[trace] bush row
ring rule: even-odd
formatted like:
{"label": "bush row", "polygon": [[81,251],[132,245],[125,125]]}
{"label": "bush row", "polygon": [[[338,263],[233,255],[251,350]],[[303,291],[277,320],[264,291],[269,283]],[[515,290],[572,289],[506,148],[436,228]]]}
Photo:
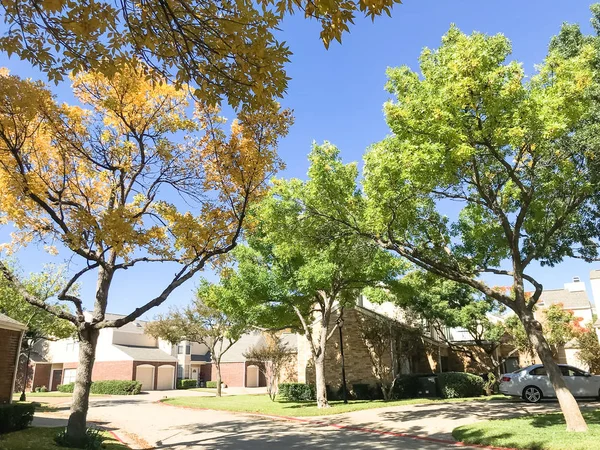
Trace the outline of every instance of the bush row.
{"label": "bush row", "polygon": [[196,388],[197,386],[197,380],[193,379],[178,379],[177,382],[177,389],[185,389]]}
{"label": "bush row", "polygon": [[279,394],[284,400],[291,401],[308,401],[316,399],[316,393],[314,385],[301,383],[280,383],[279,386]]}
{"label": "bush row", "polygon": [[[217,388],[217,382],[215,381],[207,381],[206,383],[206,387],[209,388]],[[222,387],[226,387],[228,386],[224,383],[222,383]]]}
{"label": "bush row", "polygon": [[[434,397],[451,398],[474,397],[482,395],[484,390],[484,380],[481,376],[460,372],[445,372],[436,374],[421,374],[399,375],[396,380],[392,392],[392,400],[425,397]],[[314,385],[301,383],[281,383],[279,387],[279,394],[282,399],[289,401],[308,401],[317,399]],[[383,398],[381,386],[356,383],[348,387],[347,399],[366,400],[375,400]],[[327,400],[341,400],[343,396],[343,388],[327,385]]]}
{"label": "bush row", "polygon": [[[96,381],[91,383],[90,393],[95,394],[124,395],[135,395],[140,393],[142,386],[142,382],[131,380],[103,380],[101,381]],[[59,385],[57,389],[61,392],[72,393],[74,389],[74,383],[69,383],[67,384]]]}
{"label": "bush row", "polygon": [[13,403],[11,404],[0,404],[0,434],[6,433],[23,429],[29,426],[33,419],[35,407],[34,403]]}

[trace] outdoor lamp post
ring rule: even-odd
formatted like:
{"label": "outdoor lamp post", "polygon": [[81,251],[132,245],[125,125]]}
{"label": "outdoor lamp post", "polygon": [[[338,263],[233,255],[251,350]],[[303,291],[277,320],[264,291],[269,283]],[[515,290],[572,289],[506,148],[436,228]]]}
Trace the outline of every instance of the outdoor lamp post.
{"label": "outdoor lamp post", "polygon": [[336,322],[339,332],[339,338],[341,357],[342,382],[343,388],[343,400],[344,404],[348,404],[347,395],[347,389],[345,371],[344,353],[343,340],[343,334],[342,329],[344,321],[342,315],[341,313]]}

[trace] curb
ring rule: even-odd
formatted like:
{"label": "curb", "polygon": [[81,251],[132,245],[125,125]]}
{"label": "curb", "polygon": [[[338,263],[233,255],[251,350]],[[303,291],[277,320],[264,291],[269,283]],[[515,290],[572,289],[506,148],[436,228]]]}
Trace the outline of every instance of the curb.
{"label": "curb", "polygon": [[519,450],[515,448],[489,446],[480,444],[470,444],[463,442],[446,439],[436,438],[400,432],[389,431],[355,426],[331,423],[323,421],[287,416],[271,415],[258,413],[238,411],[216,410],[208,408],[200,408],[185,406],[170,405],[160,400],[156,402],[168,407],[206,411],[216,411],[225,412],[236,415],[247,415],[273,420],[296,422],[325,427],[330,427],[338,429],[397,437],[442,444],[447,445],[451,445],[454,447],[466,447],[490,450]]}

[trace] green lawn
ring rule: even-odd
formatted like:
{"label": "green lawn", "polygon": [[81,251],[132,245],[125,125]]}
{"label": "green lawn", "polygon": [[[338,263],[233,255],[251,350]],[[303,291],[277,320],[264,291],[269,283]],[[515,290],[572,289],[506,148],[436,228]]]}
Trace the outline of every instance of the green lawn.
{"label": "green lawn", "polygon": [[339,401],[330,402],[331,408],[318,409],[315,402],[292,402],[280,401],[272,402],[267,395],[236,395],[223,397],[179,397],[163,400],[167,404],[177,406],[241,412],[247,412],[283,416],[316,416],[331,415],[360,410],[402,405],[442,402],[485,401],[502,401],[505,396],[497,396],[447,400],[422,398],[401,400],[385,402],[381,401],[352,400],[346,405]]}
{"label": "green lawn", "polygon": [[[24,430],[8,433],[0,436],[0,450],[36,450],[59,449],[64,449],[64,447],[60,447],[56,445],[53,439],[63,428],[61,427],[48,428],[40,427],[32,427]],[[116,440],[108,433],[104,433],[106,439],[103,443],[104,450],[125,450],[129,448]]]}
{"label": "green lawn", "polygon": [[[26,396],[28,400],[31,397],[71,397],[73,393],[69,393],[54,391],[50,392],[26,392]],[[13,394],[13,400],[18,400],[20,397],[21,393],[17,393]]]}
{"label": "green lawn", "polygon": [[471,444],[479,444],[495,446],[537,450],[591,450],[600,448],[600,410],[583,412],[589,427],[589,433],[566,433],[565,423],[562,414],[558,413],[548,414],[542,414],[512,419],[504,419],[492,420],[459,427],[453,431],[453,438]]}

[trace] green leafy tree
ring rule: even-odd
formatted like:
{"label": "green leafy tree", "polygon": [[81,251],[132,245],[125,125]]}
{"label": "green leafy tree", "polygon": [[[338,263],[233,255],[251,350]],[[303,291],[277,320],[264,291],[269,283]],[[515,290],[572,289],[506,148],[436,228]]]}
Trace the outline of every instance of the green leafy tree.
{"label": "green leafy tree", "polygon": [[[489,316],[501,314],[503,309],[494,300],[482,295],[478,291],[467,285],[455,282],[421,270],[415,270],[403,277],[395,287],[391,298],[397,305],[406,310],[411,311],[432,325],[436,331],[437,336],[448,345],[450,349],[463,354],[475,363],[484,367],[487,372],[497,372],[503,360],[497,356],[497,350],[500,346],[505,333],[505,328],[500,320],[493,320]],[[473,347],[456,341],[444,331],[448,328],[463,328],[474,345],[483,352],[484,358],[480,357]]]}
{"label": "green leafy tree", "polygon": [[211,290],[212,286],[205,283],[198,291],[198,296],[192,304],[182,309],[175,309],[165,315],[160,315],[152,322],[146,325],[145,333],[157,338],[161,338],[174,345],[184,340],[203,344],[209,349],[211,360],[215,367],[217,379],[217,397],[221,397],[222,391],[221,360],[224,355],[249,329],[249,325],[242,314],[231,316],[222,311],[210,306],[205,301],[205,297],[213,294]]}
{"label": "green leafy tree", "polygon": [[[502,35],[488,36],[478,32],[468,36],[452,26],[437,50],[424,49],[420,59],[420,74],[406,67],[389,69],[387,89],[398,98],[385,104],[385,114],[393,135],[372,147],[365,157],[364,186],[365,216],[356,215],[331,196],[327,208],[311,212],[314,216],[325,217],[360,235],[369,237],[381,247],[438,276],[467,285],[515,312],[524,326],[528,338],[547,369],[570,431],[585,431],[587,427],[575,400],[567,388],[533,311],[544,287],[528,272],[531,264],[553,265],[568,257],[595,258],[598,253],[597,239],[599,227],[598,126],[600,115],[598,104],[598,37],[583,36],[576,27],[566,25],[552,42],[547,57],[534,76],[527,78],[520,63],[506,61],[511,51],[510,41]],[[508,289],[500,289],[486,283],[480,276],[485,273],[507,277],[511,284]],[[453,219],[442,212],[449,203],[459,207],[459,218]],[[600,20],[596,17],[593,25],[600,32]],[[351,185],[347,192],[356,192],[356,185]],[[594,6],[593,12],[600,15],[600,7]],[[533,294],[525,294],[531,285]]]}
{"label": "green leafy tree", "polygon": [[[366,156],[365,188],[368,204],[368,231],[380,245],[432,273],[469,286],[513,310],[523,324],[528,337],[546,368],[566,419],[568,431],[586,431],[587,427],[575,400],[565,384],[542,329],[533,312],[544,288],[528,271],[533,262],[552,265],[574,255],[578,247],[588,248],[588,256],[598,251],[590,246],[598,233],[596,214],[599,188],[594,165],[598,149],[597,119],[598,57],[597,38],[572,39],[573,27],[566,26],[552,42],[547,57],[534,76],[526,79],[522,64],[506,61],[511,51],[510,41],[502,35],[489,36],[479,33],[467,36],[452,26],[437,50],[424,49],[420,59],[420,74],[403,67],[388,70],[388,89],[398,99],[385,104],[385,114],[393,135],[373,147]],[[506,277],[512,282],[509,290],[495,289],[480,278],[485,272]],[[455,221],[442,213],[442,205],[450,201],[461,208]],[[532,286],[534,294],[526,295],[528,286]]]}
{"label": "green leafy tree", "polygon": [[357,169],[355,164],[343,164],[335,147],[326,144],[314,147],[309,156],[310,164],[307,181],[293,180],[275,180],[271,194],[262,201],[251,222],[256,226],[248,238],[249,246],[235,249],[236,270],[223,277],[222,283],[228,291],[237,293],[234,297],[275,312],[266,315],[265,323],[273,325],[278,322],[280,326],[290,326],[281,318],[294,315],[293,324],[301,329],[308,342],[315,370],[318,407],[327,407],[325,371],[325,352],[327,342],[336,330],[335,315],[339,308],[353,303],[364,288],[391,282],[401,271],[404,265],[370,241],[347,231],[327,218],[312,214],[313,211],[327,209],[333,200],[353,211],[361,200],[357,192],[347,188],[354,185]]}
{"label": "green leafy tree", "polygon": [[[22,387],[21,402],[26,400],[25,392],[28,380],[30,355],[33,347],[45,340],[55,340],[65,338],[75,334],[76,330],[73,324],[54,315],[27,302],[15,287],[0,276],[0,312],[28,326],[24,335],[21,348],[23,361],[19,376]],[[33,273],[26,277],[22,277],[24,286],[28,292],[47,303],[69,312],[65,305],[59,306],[56,297],[68,282],[66,268],[62,266],[47,265],[41,273]]]}
{"label": "green leafy tree", "polygon": [[579,350],[577,354],[578,359],[588,365],[590,373],[600,374],[600,343],[595,329],[592,324],[588,324],[588,325],[578,330],[576,337],[577,347]]}

